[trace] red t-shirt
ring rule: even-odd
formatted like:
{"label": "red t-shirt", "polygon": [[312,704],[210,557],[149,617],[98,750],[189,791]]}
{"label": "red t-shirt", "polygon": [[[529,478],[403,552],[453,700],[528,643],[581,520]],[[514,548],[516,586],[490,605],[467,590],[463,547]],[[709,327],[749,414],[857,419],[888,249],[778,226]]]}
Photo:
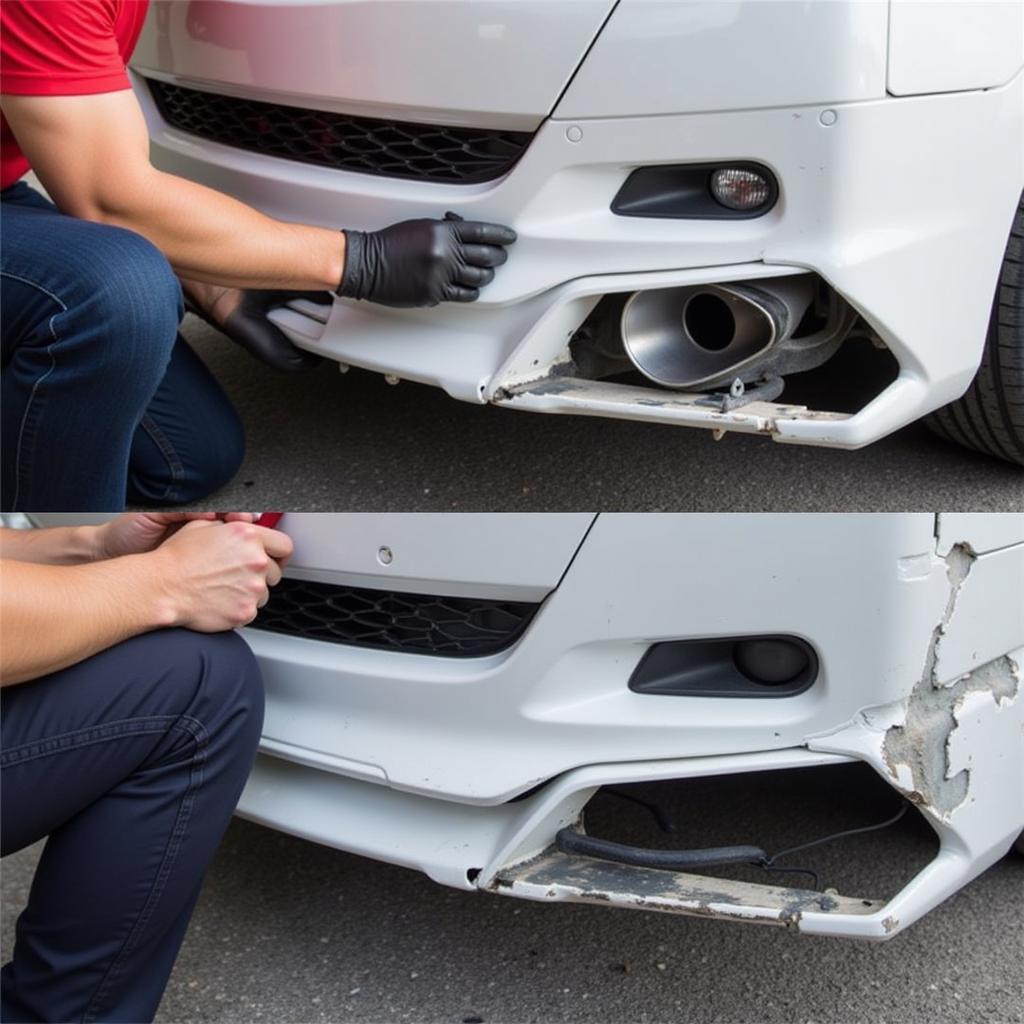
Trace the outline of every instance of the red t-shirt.
{"label": "red t-shirt", "polygon": [[[125,67],[140,34],[148,6],[148,0],[0,0],[0,93],[11,95],[75,95],[105,93],[130,88]],[[7,188],[28,171],[29,166],[6,122],[0,116],[0,188]]]}

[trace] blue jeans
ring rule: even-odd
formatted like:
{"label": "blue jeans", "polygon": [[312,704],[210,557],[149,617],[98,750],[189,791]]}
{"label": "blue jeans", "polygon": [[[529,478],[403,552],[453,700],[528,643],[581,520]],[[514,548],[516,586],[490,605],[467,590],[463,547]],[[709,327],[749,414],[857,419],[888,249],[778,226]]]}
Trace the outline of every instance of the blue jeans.
{"label": "blue jeans", "polygon": [[235,474],[244,453],[244,431],[229,399],[177,331],[183,310],[180,286],[167,260],[152,244],[131,231],[66,216],[22,181],[0,193],[0,334],[2,338],[2,489],[0,507],[8,511],[118,511],[126,503],[169,505],[194,502],[226,483]]}
{"label": "blue jeans", "polygon": [[5,855],[49,835],[33,883],[27,907],[18,919],[13,959],[3,967],[0,1009],[4,1024],[28,1021],[148,1021],[153,1018],[185,932],[205,872],[233,812],[253,761],[263,719],[263,688],[256,661],[237,633],[206,634],[166,629],[134,638],[75,665],[37,680],[3,688],[0,769],[3,793],[2,851]]}

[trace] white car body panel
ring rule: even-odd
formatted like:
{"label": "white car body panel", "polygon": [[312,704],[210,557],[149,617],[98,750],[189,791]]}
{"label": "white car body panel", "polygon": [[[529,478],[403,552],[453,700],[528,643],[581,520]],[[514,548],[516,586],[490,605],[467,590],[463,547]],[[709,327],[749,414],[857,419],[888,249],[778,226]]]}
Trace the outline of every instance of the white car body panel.
{"label": "white car body panel", "polygon": [[[1024,652],[1024,527],[1019,516],[959,514],[937,524],[932,515],[600,515],[526,633],[506,652],[483,658],[456,659],[356,648],[252,629],[245,632],[263,667],[269,697],[262,753],[239,809],[246,817],[332,845],[422,870],[443,883],[542,900],[569,899],[785,924],[804,932],[881,939],[900,931],[1003,854],[1024,826],[1024,738],[1018,667]],[[937,858],[889,902],[846,900],[820,907],[805,893],[674,875],[657,896],[638,899],[621,876],[622,890],[580,885],[578,873],[562,871],[550,845],[556,829],[572,824],[600,785],[864,761],[920,808],[942,842]],[[632,692],[625,683],[650,643],[672,638],[748,635],[799,634],[818,651],[822,674],[808,692],[778,700],[660,697]],[[349,530],[355,518],[293,513],[285,521],[310,566],[318,560],[312,531]],[[403,524],[380,515],[380,532],[366,537],[369,548],[384,534],[405,548]],[[493,546],[500,550],[508,519],[493,519]],[[904,763],[898,736],[907,735],[913,757]],[[540,540],[550,527],[536,518],[530,524]],[[592,864],[594,886],[608,882]],[[430,528],[409,535],[424,543]],[[383,568],[377,586],[392,585]]]}
{"label": "white car body panel", "polygon": [[[456,516],[425,513],[393,513],[386,515],[337,512],[330,517],[293,513],[289,515],[289,531],[296,543],[288,574],[301,578],[359,586],[379,586],[385,577],[393,588],[413,592],[427,586],[451,596],[486,596],[514,600],[541,600],[556,587],[595,517],[591,513],[573,513],[551,517],[541,513],[463,513]],[[503,539],[499,547],[494,544],[495,535]]]}
{"label": "white car body panel", "polygon": [[555,112],[560,119],[627,117],[853,102],[884,97],[888,6],[885,0],[830,0],[806,3],[776,0],[621,0]]}
{"label": "white car body panel", "polygon": [[1024,66],[1024,5],[1017,0],[891,0],[888,64],[888,91],[897,96],[991,88],[1009,82]]}
{"label": "white car body panel", "polygon": [[[613,5],[613,0],[445,0],[441,5],[421,0],[305,0],[301,3],[238,3],[227,0],[190,0],[186,3],[154,2],[147,27],[133,55],[133,66],[146,73],[167,73],[193,83],[210,82],[227,94],[258,98],[274,98],[358,115],[530,131],[548,115]],[[523,54],[528,54],[529,73],[524,74]]]}
{"label": "white car body panel", "polygon": [[[453,659],[340,647],[256,630],[249,637],[268,679],[267,736],[328,751],[327,737],[345,735],[345,748],[334,753],[379,766],[394,787],[476,803],[499,803],[554,775],[592,762],[711,755],[790,746],[856,714],[859,705],[888,703],[902,694],[908,673],[920,669],[920,638],[937,616],[926,595],[944,598],[942,572],[897,579],[899,563],[934,550],[933,516],[833,515],[599,515],[566,574],[529,627],[529,641],[492,657]],[[738,634],[799,634],[820,650],[823,686],[788,699],[752,702],[746,715],[733,699],[682,701],[639,696],[622,685],[650,643],[671,637]],[[285,526],[297,545],[304,576],[317,559],[309,530],[346,532],[346,524],[362,515],[288,514]],[[364,514],[397,550],[429,542],[430,529],[389,522],[391,516]],[[843,613],[844,594],[870,592],[874,595],[854,631]],[[758,585],[737,589],[733,567],[757,566]],[[503,515],[491,526],[491,545],[496,552],[507,546]],[[421,771],[439,743],[448,751],[443,764]],[[439,533],[447,550],[458,551],[457,533]],[[382,674],[391,678],[391,700],[380,701]],[[886,644],[863,649],[868,635],[886,636]],[[540,516],[532,528],[543,538],[545,521],[559,516]],[[378,568],[376,587],[387,586],[388,570]],[[465,719],[472,714],[472,737],[463,736]],[[443,579],[428,592],[450,593]],[[367,561],[376,553],[375,538],[367,543]],[[900,635],[892,635],[892,622],[906,623]],[[287,701],[277,704],[275,680]],[[798,568],[792,568],[794,550],[801,552]],[[334,686],[341,671],[345,687]]]}
{"label": "white car body panel", "polygon": [[[458,399],[523,409],[596,415],[764,433],[776,440],[854,448],[869,443],[962,395],[977,370],[1007,233],[1024,184],[1024,72],[996,88],[911,97],[887,96],[888,10],[886,3],[619,2],[584,60],[575,68],[609,7],[602,3],[418,3],[156,5],[133,66],[157,165],[228,192],[279,218],[362,229],[454,209],[464,216],[513,224],[519,236],[508,263],[474,305],[403,311],[337,299],[327,317],[285,309],[273,315],[296,344],[341,362],[440,387]],[[854,415],[773,403],[710,414],[696,395],[589,380],[552,394],[569,337],[602,295],[620,291],[757,277],[814,270],[859,312],[899,362],[898,378]],[[439,63],[434,40],[449,17],[459,46],[490,54],[474,105],[478,125],[509,117],[543,119],[531,143],[510,172],[494,181],[461,185],[361,174],[254,153],[187,134],[164,123],[143,80],[145,76],[212,91],[386,117],[434,117],[453,125],[467,118],[465,67],[451,55]],[[758,160],[778,177],[781,198],[769,213],[750,220],[657,219],[614,215],[609,202],[636,166],[731,160]],[[380,38],[384,27],[400,66],[388,61],[384,78],[340,67],[341,57]],[[293,52],[280,42],[314,35],[317,47],[339,39],[339,61],[311,59],[304,44]],[[217,17],[220,43],[196,39],[188,25],[200,17]],[[964,39],[992,35],[994,19],[980,18]],[[560,58],[568,88],[559,101],[553,68]],[[484,24],[509,26],[501,36],[484,32]],[[274,69],[260,55],[272,49]]]}
{"label": "white car body panel", "polygon": [[1004,515],[979,516],[970,512],[943,512],[938,515],[938,553],[945,558],[955,544],[967,538],[975,551],[986,552],[1024,542],[1024,516]]}
{"label": "white car body panel", "polygon": [[[1024,828],[1024,707],[1019,668],[1024,654],[1024,522],[1019,515],[642,515],[601,513],[592,524],[581,516],[428,516],[289,513],[282,524],[296,542],[298,575],[383,590],[441,595],[471,591],[479,598],[507,593],[498,573],[467,568],[463,540],[476,561],[501,563],[516,578],[504,552],[535,547],[553,585],[528,627],[509,647],[483,657],[449,657],[331,642],[254,627],[243,631],[265,674],[267,706],[261,752],[238,809],[244,817],[332,846],[421,870],[443,884],[541,900],[569,900],[782,924],[809,933],[884,940],[906,927],[1003,855]],[[585,803],[604,785],[828,765],[862,761],[917,807],[939,837],[938,854],[897,894],[883,901],[675,873],[610,867],[607,862],[561,854],[551,843],[559,828],[577,826]],[[629,678],[651,644],[662,641],[780,634],[800,637],[815,649],[819,665],[816,681],[803,692],[773,699],[649,694],[630,689]],[[393,575],[401,563],[420,567],[407,581]],[[376,562],[382,541],[395,553],[390,565]],[[66,517],[35,516],[42,523],[67,522]]]}

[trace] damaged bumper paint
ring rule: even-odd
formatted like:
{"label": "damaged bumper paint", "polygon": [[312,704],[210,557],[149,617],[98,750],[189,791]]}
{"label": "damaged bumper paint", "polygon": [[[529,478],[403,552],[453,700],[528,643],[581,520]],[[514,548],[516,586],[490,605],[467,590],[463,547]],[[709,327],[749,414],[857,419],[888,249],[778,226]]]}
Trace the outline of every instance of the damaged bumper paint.
{"label": "damaged bumper paint", "polygon": [[[281,99],[273,90],[247,81],[218,85],[209,68],[193,79],[206,47],[184,36],[175,47],[151,48],[132,74],[149,125],[154,163],[165,170],[218,188],[282,220],[363,229],[453,209],[464,217],[512,224],[519,237],[508,262],[476,303],[409,312],[340,299],[324,314],[296,305],[271,317],[296,345],[338,362],[441,388],[456,399],[514,409],[599,416],[758,433],[778,441],[855,448],[872,442],[961,396],[978,369],[1006,238],[1021,192],[1019,125],[1024,102],[1024,74],[994,88],[935,95],[860,98],[827,109],[809,99],[730,109],[576,118],[554,109],[512,171],[489,183],[461,186],[336,170],[197,139],[165,122],[146,83],[155,80],[260,99]],[[851,306],[899,366],[896,378],[852,415],[836,415],[838,400],[824,393],[815,411],[774,404],[712,417],[694,402],[652,383],[643,398],[593,379],[555,394],[547,387],[523,387],[509,371],[513,362],[538,378],[552,375],[570,338],[602,295],[728,281],[813,272]],[[770,167],[780,183],[782,202],[761,217],[736,221],[618,216],[612,200],[636,167],[720,161],[732,153]]]}
{"label": "damaged bumper paint", "polygon": [[885,903],[802,889],[709,878],[694,874],[632,867],[600,860],[548,851],[534,860],[498,875],[490,886],[493,891],[535,900],[561,900],[716,918],[741,922],[773,924],[799,929],[805,914],[828,915],[837,918],[875,914]]}
{"label": "damaged bumper paint", "polygon": [[[605,514],[562,525],[555,572],[530,571],[531,596],[543,602],[527,630],[510,649],[488,657],[455,659],[355,648],[253,629],[245,632],[260,661],[268,692],[262,750],[238,811],[250,819],[333,846],[422,871],[445,885],[548,902],[566,901],[780,925],[802,933],[885,940],[912,924],[1006,853],[1024,827],[1024,705],[1019,690],[1024,641],[1024,522],[1017,516],[955,515],[640,516]],[[918,810],[938,840],[936,856],[896,893],[825,891],[629,866],[558,851],[554,839],[562,828],[586,829],[585,807],[603,787],[723,776],[864,763]],[[413,517],[326,517],[290,515],[297,556],[288,571],[309,579],[485,596],[495,590],[497,575],[431,581],[429,574],[458,569],[459,536],[423,530]],[[665,640],[756,635],[798,635],[817,651],[821,673],[799,694],[769,700],[653,695],[631,691],[627,681],[651,645]],[[551,544],[558,521],[541,516],[520,528],[515,545],[502,544],[502,517],[463,517],[458,530],[497,552],[518,551],[505,573],[523,570],[531,529]],[[358,574],[332,562],[330,533],[348,537],[343,561]],[[382,544],[395,553],[391,567],[380,566],[373,556]],[[394,567],[411,573],[418,551],[430,555],[403,583]]]}
{"label": "damaged bumper paint", "polygon": [[843,414],[810,410],[804,406],[752,400],[739,408],[723,410],[713,395],[689,394],[660,394],[654,397],[649,389],[608,382],[556,377],[540,382],[506,389],[495,398],[496,404],[532,411],[608,417],[701,427],[715,431],[718,438],[725,431],[771,435],[780,441],[785,435],[785,426],[799,422],[837,425],[850,417]]}
{"label": "damaged bumper paint", "polygon": [[[1020,697],[1020,674],[1024,645],[996,655],[1007,644],[1016,644],[1024,627],[1024,549],[1018,544],[985,551],[985,536],[953,543],[939,559],[946,582],[945,603],[930,636],[920,677],[904,700],[863,709],[855,720],[831,735],[808,738],[808,749],[847,754],[868,762],[923,813],[940,838],[940,855],[890,902],[888,935],[901,930],[1004,855],[1020,833],[1024,806],[1024,702]],[[949,531],[940,529],[936,552],[942,550]]]}

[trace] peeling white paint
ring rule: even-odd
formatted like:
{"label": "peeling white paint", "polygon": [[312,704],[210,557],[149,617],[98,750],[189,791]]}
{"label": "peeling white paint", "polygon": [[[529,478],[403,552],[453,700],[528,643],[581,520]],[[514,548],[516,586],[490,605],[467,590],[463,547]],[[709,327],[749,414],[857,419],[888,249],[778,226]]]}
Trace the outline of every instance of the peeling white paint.
{"label": "peeling white paint", "polygon": [[942,817],[949,817],[968,796],[971,771],[967,766],[954,771],[949,763],[948,740],[958,725],[958,715],[967,696],[977,694],[998,703],[1016,696],[1019,678],[1017,667],[1008,657],[1003,656],[957,678],[944,681],[939,674],[938,654],[943,638],[950,626],[976,559],[965,545],[954,545],[945,557],[949,593],[943,615],[933,631],[921,676],[906,703],[904,720],[887,728],[882,753],[892,775],[905,786],[905,770],[909,771],[912,788],[905,790],[909,798]]}
{"label": "peeling white paint", "polygon": [[935,663],[933,667],[933,678],[936,685],[952,686],[961,678],[998,657],[1018,643],[1024,617],[1024,546],[1013,550],[999,551],[972,556],[969,568],[970,586],[962,585],[957,596],[956,607],[945,623],[935,646]]}
{"label": "peeling white paint", "polygon": [[937,533],[937,553],[944,558],[955,544],[967,545],[974,554],[981,554],[1024,542],[1024,515],[1018,512],[1006,513],[944,512],[938,514]]}
{"label": "peeling white paint", "polygon": [[546,412],[596,416],[702,427],[713,430],[776,435],[783,421],[826,422],[838,423],[851,419],[847,414],[813,410],[797,405],[762,401],[754,401],[724,413],[710,395],[669,391],[605,381],[594,381],[564,376],[548,376],[525,385],[503,390],[495,395],[494,403],[510,408]]}
{"label": "peeling white paint", "polygon": [[899,560],[897,567],[899,578],[906,581],[926,579],[933,570],[933,563],[935,556],[931,551],[904,557]]}
{"label": "peeling white paint", "polygon": [[620,864],[587,857],[571,855],[549,848],[536,858],[499,873],[489,887],[492,892],[540,901],[567,901],[750,922],[773,924],[799,929],[805,914],[869,916],[880,911],[885,902],[797,888],[766,885]]}
{"label": "peeling white paint", "polygon": [[[1013,593],[995,583],[1021,573],[1024,545],[999,548],[979,557],[970,544],[937,540],[933,580],[941,573],[946,589],[939,616],[928,639],[919,676],[904,700],[865,708],[842,728],[807,738],[808,749],[859,756],[918,806],[941,840],[939,855],[886,905],[885,937],[908,926],[1004,855],[1024,827],[1024,703],[1020,696],[1020,665],[1024,657],[1020,616],[1008,637],[1002,630],[1000,611],[1004,602],[1014,600]],[[969,671],[947,679],[937,657],[942,644],[955,635],[952,627],[973,640],[973,650],[1000,651]],[[833,935],[827,921],[804,922],[803,929]]]}

